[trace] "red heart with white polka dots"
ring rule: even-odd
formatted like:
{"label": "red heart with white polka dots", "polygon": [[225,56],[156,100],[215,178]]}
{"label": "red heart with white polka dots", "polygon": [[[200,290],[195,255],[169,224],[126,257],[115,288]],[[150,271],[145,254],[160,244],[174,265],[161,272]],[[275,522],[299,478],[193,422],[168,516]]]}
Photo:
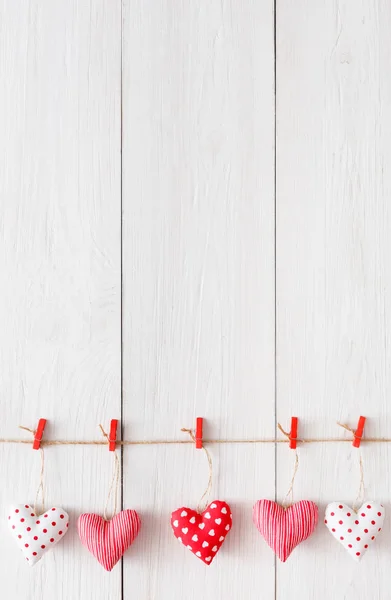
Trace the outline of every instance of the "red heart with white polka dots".
{"label": "red heart with white polka dots", "polygon": [[171,520],[171,524],[174,534],[178,540],[206,564],[210,565],[223,543],[232,526],[232,517],[231,510],[228,504],[218,500],[214,500],[201,514],[187,507],[183,507],[176,510],[172,513]]}
{"label": "red heart with white polka dots", "polygon": [[381,530],[383,525],[385,514],[384,506],[378,503],[371,501],[366,502],[356,511],[341,502],[333,502],[327,506],[325,516],[325,524],[331,533],[343,546],[354,559],[359,561],[368,548],[374,541],[376,537]]}
{"label": "red heart with white polka dots", "polygon": [[34,565],[41,559],[44,554],[60,541],[67,531],[69,523],[69,516],[63,509],[54,507],[39,516],[35,515],[33,508],[27,504],[12,506],[9,510],[8,522],[11,532],[24,555],[30,566]]}

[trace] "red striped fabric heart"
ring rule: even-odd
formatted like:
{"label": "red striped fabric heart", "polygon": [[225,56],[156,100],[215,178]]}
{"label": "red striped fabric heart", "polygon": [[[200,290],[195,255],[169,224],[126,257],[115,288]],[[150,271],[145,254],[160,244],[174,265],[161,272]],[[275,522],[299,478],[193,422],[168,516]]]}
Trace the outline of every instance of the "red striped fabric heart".
{"label": "red striped fabric heart", "polygon": [[295,547],[310,536],[315,529],[318,519],[318,507],[314,502],[305,500],[295,503],[289,507],[285,508],[275,502],[263,499],[256,502],[253,511],[253,520],[259,531],[266,541],[282,562],[285,562]]}
{"label": "red striped fabric heart", "polygon": [[127,549],[133,542],[138,535],[141,523],[139,516],[135,510],[124,510],[115,515],[110,521],[106,521],[100,515],[87,513],[81,515],[78,520],[78,530],[80,539],[82,543],[95,557],[102,566],[108,571],[112,570]]}
{"label": "red striped fabric heart", "polygon": [[171,520],[171,524],[174,534],[179,541],[206,564],[211,564],[232,526],[232,517],[231,510],[228,504],[222,501],[216,500],[207,506],[207,507],[201,514],[187,507],[183,507],[176,510],[172,513]]}

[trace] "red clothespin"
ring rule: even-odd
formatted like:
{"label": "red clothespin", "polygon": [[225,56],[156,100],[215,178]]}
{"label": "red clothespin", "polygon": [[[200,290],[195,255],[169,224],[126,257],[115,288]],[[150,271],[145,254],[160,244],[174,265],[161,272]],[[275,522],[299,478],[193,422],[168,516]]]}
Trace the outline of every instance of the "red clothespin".
{"label": "red clothespin", "polygon": [[109,441],[109,451],[115,451],[116,447],[117,437],[117,432],[118,420],[116,419],[112,419],[114,420],[111,420],[110,428]]}
{"label": "red clothespin", "polygon": [[196,439],[196,449],[202,449],[203,445],[203,439],[202,441],[203,433],[203,418],[197,417],[196,422],[196,433],[195,437]]}
{"label": "red clothespin", "polygon": [[40,449],[40,444],[42,440],[43,435],[47,420],[42,418],[39,421],[37,429],[34,435],[33,449],[36,450]]}
{"label": "red clothespin", "polygon": [[353,446],[357,448],[361,447],[360,446],[361,440],[363,436],[364,429],[366,418],[367,417],[360,416],[358,423],[357,429],[354,433],[354,437]]}
{"label": "red clothespin", "polygon": [[296,417],[292,417],[291,420],[291,428],[289,436],[290,440],[290,442],[289,447],[292,449],[296,449],[297,447],[298,424],[298,418]]}

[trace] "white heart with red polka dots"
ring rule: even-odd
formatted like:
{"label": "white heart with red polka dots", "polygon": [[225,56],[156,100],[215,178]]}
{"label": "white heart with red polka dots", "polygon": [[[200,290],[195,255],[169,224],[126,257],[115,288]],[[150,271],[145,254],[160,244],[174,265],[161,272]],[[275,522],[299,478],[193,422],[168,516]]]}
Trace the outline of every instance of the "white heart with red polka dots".
{"label": "white heart with red polka dots", "polygon": [[383,525],[385,514],[384,506],[374,501],[367,501],[356,511],[341,502],[333,502],[327,506],[325,516],[325,524],[331,533],[343,546],[356,561],[359,561],[368,548],[375,540]]}
{"label": "white heart with red polka dots", "polygon": [[69,524],[69,516],[62,508],[52,508],[38,517],[34,512],[31,506],[27,505],[17,505],[10,507],[8,514],[8,523],[12,534],[30,566],[35,565],[47,551],[54,547],[62,538],[66,534]]}

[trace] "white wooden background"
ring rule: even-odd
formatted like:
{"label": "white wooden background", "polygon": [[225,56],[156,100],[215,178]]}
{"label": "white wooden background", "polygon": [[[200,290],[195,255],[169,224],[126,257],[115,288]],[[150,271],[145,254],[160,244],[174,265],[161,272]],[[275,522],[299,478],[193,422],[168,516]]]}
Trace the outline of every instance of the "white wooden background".
{"label": "white wooden background", "polygon": [[[368,415],[367,435],[390,435],[391,293],[390,267],[391,195],[391,8],[388,0],[217,0],[196,2],[178,0],[3,0],[0,9],[0,437],[22,436],[17,424],[33,427],[41,416],[49,418],[48,438],[99,438],[98,423],[121,415],[125,439],[178,438],[181,426],[193,426],[196,414],[208,418],[205,435],[237,438],[274,437],[277,418],[288,428],[291,414],[300,416],[300,436],[339,436],[336,419],[355,425],[360,413]],[[139,510],[144,524],[138,539],[112,574],[107,574],[79,543],[75,523],[81,511],[103,511],[113,458],[103,447],[55,447],[45,451],[48,503],[63,505],[73,520],[67,537],[33,569],[28,569],[2,521],[0,541],[1,595],[12,600],[178,600],[332,599],[383,600],[389,597],[390,518],[377,542],[358,567],[322,526],[281,565],[251,523],[252,504],[260,497],[283,499],[291,476],[293,458],[286,446],[212,446],[215,474],[213,495],[233,505],[234,528],[210,569],[179,545],[170,532],[169,513],[180,504],[196,505],[207,475],[204,457],[190,446],[137,446],[124,449],[123,506]],[[294,497],[316,500],[322,512],[330,500],[354,501],[358,482],[357,453],[347,444],[302,446]],[[23,445],[1,445],[0,512],[13,502],[33,502],[39,470],[38,455]],[[363,449],[368,496],[389,505],[389,447],[372,445]]]}

